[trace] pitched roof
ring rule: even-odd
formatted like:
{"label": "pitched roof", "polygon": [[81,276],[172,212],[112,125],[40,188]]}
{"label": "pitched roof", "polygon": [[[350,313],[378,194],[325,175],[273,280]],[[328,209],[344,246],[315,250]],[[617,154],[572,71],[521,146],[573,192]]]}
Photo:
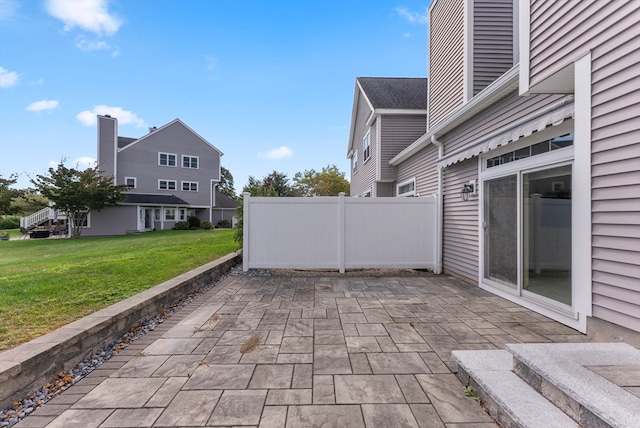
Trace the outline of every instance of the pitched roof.
{"label": "pitched roof", "polygon": [[231,208],[235,209],[238,205],[238,201],[235,200],[216,190],[215,193],[215,208]]}
{"label": "pitched roof", "polygon": [[374,109],[407,109],[426,110],[427,106],[427,78],[391,78],[369,77],[359,77],[357,80],[371,103]]}
{"label": "pitched roof", "polygon": [[136,194],[126,193],[125,195],[124,193],[125,199],[121,202],[129,204],[139,204],[162,205],[173,205],[188,206],[189,203],[173,195],[165,195],[143,194]]}
{"label": "pitched roof", "polygon": [[128,145],[137,140],[137,138],[124,137],[118,136],[118,140],[117,145],[118,143],[118,148],[122,148]]}

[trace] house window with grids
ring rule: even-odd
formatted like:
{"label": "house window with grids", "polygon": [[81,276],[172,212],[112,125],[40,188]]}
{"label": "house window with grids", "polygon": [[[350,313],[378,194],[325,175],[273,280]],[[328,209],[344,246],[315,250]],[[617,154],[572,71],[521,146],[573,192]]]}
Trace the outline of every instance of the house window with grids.
{"label": "house window with grids", "polygon": [[187,168],[198,169],[199,167],[199,159],[197,156],[193,156],[183,155],[182,158],[182,166],[183,168]]}
{"label": "house window with grids", "polygon": [[159,179],[159,190],[176,190],[177,185],[176,180],[165,180],[161,179],[160,181]]}
{"label": "house window with grids", "polygon": [[137,186],[137,182],[136,177],[125,177],[125,184],[128,188],[135,189]]}
{"label": "house window with grids", "polygon": [[363,161],[366,162],[370,157],[370,152],[371,134],[369,129],[363,139]]}
{"label": "house window with grids", "polygon": [[358,164],[358,151],[356,150],[353,155],[352,158],[352,170],[354,173],[357,172]]}
{"label": "house window with grids", "polygon": [[159,152],[159,160],[158,162],[160,166],[164,166],[175,167],[177,166],[176,162],[177,156],[178,155],[174,154]]}
{"label": "house window with grids", "polygon": [[190,191],[197,192],[198,190],[198,182],[182,181],[181,183],[182,187],[182,191]]}
{"label": "house window with grids", "polygon": [[174,208],[165,208],[164,213],[164,220],[167,221],[175,221],[176,217],[176,209]]}
{"label": "house window with grids", "polygon": [[416,196],[415,187],[416,183],[415,178],[411,179],[398,184],[396,189],[396,193],[398,197],[411,197]]}
{"label": "house window with grids", "polygon": [[186,221],[187,219],[187,210],[183,208],[179,209],[179,220],[182,221]]}

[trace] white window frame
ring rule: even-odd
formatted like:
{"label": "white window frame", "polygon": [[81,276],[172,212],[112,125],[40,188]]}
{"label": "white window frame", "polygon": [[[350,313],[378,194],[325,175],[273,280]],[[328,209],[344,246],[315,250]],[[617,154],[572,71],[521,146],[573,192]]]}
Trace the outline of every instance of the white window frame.
{"label": "white window frame", "polygon": [[186,208],[179,208],[178,211],[179,221],[186,221],[187,219],[187,212]]}
{"label": "white window frame", "polygon": [[[181,167],[184,168],[195,169],[199,169],[200,164],[199,160],[199,156],[183,155],[182,154],[182,158]],[[195,167],[191,166],[193,159],[197,160],[196,161],[196,165]],[[189,166],[185,166],[185,159],[189,159]]]}
{"label": "white window frame", "polygon": [[352,156],[352,172],[355,173],[357,172],[358,168],[358,152],[359,151],[355,150]]}
{"label": "white window frame", "polygon": [[[124,181],[127,186],[134,189],[137,188],[137,178],[135,177],[125,177]],[[128,185],[128,181],[131,180],[133,181],[133,185]]]}
{"label": "white window frame", "polygon": [[[177,181],[175,180],[163,179],[159,179],[158,182],[158,189],[161,190],[166,190],[168,191],[173,190],[177,190]],[[166,187],[164,189],[162,186],[163,181],[164,182],[166,183]],[[173,183],[173,188],[170,187],[170,183]]]}
{"label": "white window frame", "polygon": [[363,163],[366,163],[371,157],[371,130],[369,129],[363,138]]}
{"label": "white window frame", "polygon": [[153,214],[154,218],[154,221],[161,221],[161,209],[159,208],[154,208]]}
{"label": "white window frame", "polygon": [[[177,154],[171,153],[162,152],[158,152],[158,165],[160,166],[173,167],[177,167]],[[161,159],[164,154],[167,158],[166,164],[162,163]],[[169,164],[171,163],[170,161],[171,157],[173,157],[174,163],[173,165]]]}
{"label": "white window frame", "polygon": [[[399,197],[411,197],[416,196],[416,179],[417,178],[413,177],[409,179],[399,183],[396,186],[396,196]],[[400,192],[400,188],[405,186],[412,183],[413,183],[413,190],[401,193]]]}
{"label": "white window frame", "polygon": [[[199,184],[198,182],[188,181],[182,181],[181,184],[181,190],[183,191],[198,192],[199,190]],[[185,189],[185,185],[189,185],[187,187],[189,188]],[[193,185],[195,185],[195,189],[193,189]]]}
{"label": "white window frame", "polygon": [[[176,208],[164,208],[164,212],[163,215],[164,221],[176,221]],[[173,214],[173,218],[169,218],[168,214],[172,212]]]}

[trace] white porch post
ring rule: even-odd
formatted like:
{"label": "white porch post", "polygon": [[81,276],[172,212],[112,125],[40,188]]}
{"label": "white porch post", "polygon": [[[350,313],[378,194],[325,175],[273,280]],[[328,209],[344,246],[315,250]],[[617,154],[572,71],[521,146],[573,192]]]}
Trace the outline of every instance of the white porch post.
{"label": "white porch post", "polygon": [[244,191],[243,196],[243,256],[243,270],[244,272],[248,271],[249,266],[249,236],[250,200],[250,193]]}

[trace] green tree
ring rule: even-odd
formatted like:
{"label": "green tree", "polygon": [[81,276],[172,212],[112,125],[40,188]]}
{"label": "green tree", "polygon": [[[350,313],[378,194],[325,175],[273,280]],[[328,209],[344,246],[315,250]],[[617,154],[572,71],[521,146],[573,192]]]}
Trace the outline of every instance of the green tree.
{"label": "green tree", "polygon": [[3,178],[0,174],[0,215],[13,215],[21,212],[20,208],[15,206],[13,203],[15,199],[22,195],[24,191],[9,187],[13,185],[17,182],[17,174],[12,174],[7,178]]}
{"label": "green tree", "polygon": [[345,177],[345,172],[340,172],[336,165],[329,165],[318,172],[313,169],[304,171],[303,173],[297,172],[293,179],[293,188],[296,194],[303,196],[337,196],[342,192],[349,196],[350,184]]}
{"label": "green tree", "polygon": [[38,211],[43,208],[47,207],[49,202],[47,198],[42,195],[32,188],[29,188],[22,190],[22,194],[14,199],[12,205],[17,210],[24,215],[29,215],[34,213]]}
{"label": "green tree", "polygon": [[224,167],[221,167],[221,173],[220,182],[216,186],[217,190],[222,193],[231,198],[237,199],[236,192],[234,188],[234,180],[232,175],[230,171]]}
{"label": "green tree", "polygon": [[286,174],[274,171],[260,180],[256,179],[250,175],[248,184],[243,187],[243,192],[249,192],[253,196],[266,196],[283,197],[296,196],[293,188]]}
{"label": "green tree", "polygon": [[127,190],[127,185],[113,185],[113,177],[103,176],[96,165],[83,171],[73,168],[67,168],[61,160],[56,169],[50,167],[47,174],[38,176],[31,181],[39,192],[53,203],[55,208],[66,213],[71,220],[73,225],[72,236],[79,237],[82,231],[82,227],[85,222],[90,211],[99,211],[108,206],[116,206],[122,198],[121,192]]}

